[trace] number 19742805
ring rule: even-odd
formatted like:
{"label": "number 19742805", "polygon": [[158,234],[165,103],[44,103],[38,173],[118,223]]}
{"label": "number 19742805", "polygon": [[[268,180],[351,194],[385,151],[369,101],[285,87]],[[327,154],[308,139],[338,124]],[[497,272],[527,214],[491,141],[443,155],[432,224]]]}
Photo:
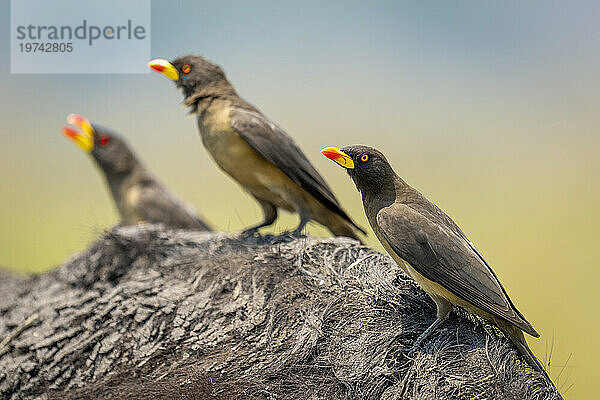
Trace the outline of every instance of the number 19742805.
{"label": "number 19742805", "polygon": [[73,48],[72,43],[61,43],[39,42],[28,42],[24,43],[19,43],[20,52],[72,52]]}

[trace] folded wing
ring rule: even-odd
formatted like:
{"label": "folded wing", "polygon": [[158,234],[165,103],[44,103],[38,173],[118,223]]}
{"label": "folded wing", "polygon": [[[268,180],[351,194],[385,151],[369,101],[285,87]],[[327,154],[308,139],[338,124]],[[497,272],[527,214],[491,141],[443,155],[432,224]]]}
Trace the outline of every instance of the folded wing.
{"label": "folded wing", "polygon": [[377,216],[378,225],[382,229],[385,239],[393,250],[404,260],[408,262],[417,272],[432,281],[437,283],[456,296],[493,315],[505,319],[531,335],[538,337],[538,334],[511,302],[506,292],[489,266],[468,240],[451,229],[435,223],[405,204],[396,203],[380,210]]}
{"label": "folded wing", "polygon": [[299,148],[291,137],[280,128],[257,111],[239,107],[233,107],[230,116],[233,129],[249,144],[251,148],[282,171],[297,184],[308,192],[330,210],[344,218],[364,234],[364,230],[357,226],[342,209],[328,185]]}

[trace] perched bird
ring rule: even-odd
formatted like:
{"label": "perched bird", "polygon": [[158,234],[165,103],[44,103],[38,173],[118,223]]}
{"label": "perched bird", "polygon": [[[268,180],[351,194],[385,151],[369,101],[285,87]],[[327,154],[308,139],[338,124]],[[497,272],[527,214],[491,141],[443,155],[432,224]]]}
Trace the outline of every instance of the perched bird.
{"label": "perched bird", "polygon": [[356,231],[365,232],[354,223],[341,207],[328,185],[290,136],[249,103],[240,98],[220,67],[197,55],[190,55],[176,58],[171,64],[168,60],[158,59],[149,62],[149,66],[174,81],[184,94],[184,105],[191,107],[191,112],[196,114],[202,142],[217,165],[237,182],[258,201],[263,210],[264,221],[245,230],[246,233],[254,233],[260,228],[274,224],[279,208],[300,214],[300,222],[293,233],[298,236],[308,221],[315,220],[325,226],[335,235],[358,238]]}
{"label": "perched bird", "polygon": [[543,374],[551,382],[543,367],[529,348],[523,335],[523,331],[537,338],[540,336],[514,305],[492,269],[480,253],[453,220],[397,175],[381,152],[370,147],[358,145],[340,149],[332,147],[323,149],[322,154],[346,169],[362,196],[364,209],[369,222],[382,245],[403,270],[419,284],[435,302],[437,307],[437,318],[417,339],[411,350],[415,350],[448,316],[453,305],[457,305],[497,325],[511,341],[532,367]]}
{"label": "perched bird", "polygon": [[104,175],[116,206],[120,214],[122,225],[133,225],[144,222],[151,223],[161,223],[170,228],[178,228],[211,231],[208,225],[200,219],[193,208],[177,198],[162,184],[140,163],[124,141],[119,135],[103,127],[91,123],[84,117],[71,113],[67,118],[68,123],[79,127],[81,131],[65,126],[62,133],[75,142],[81,149],[90,154]]}

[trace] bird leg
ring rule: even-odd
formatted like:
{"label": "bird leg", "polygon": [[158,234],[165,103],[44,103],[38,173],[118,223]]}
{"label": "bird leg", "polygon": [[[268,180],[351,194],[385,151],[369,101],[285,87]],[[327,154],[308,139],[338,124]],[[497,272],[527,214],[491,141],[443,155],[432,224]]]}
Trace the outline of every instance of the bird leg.
{"label": "bird leg", "polygon": [[423,342],[425,340],[432,334],[435,329],[445,321],[445,319],[436,318],[436,320],[421,334],[413,344],[414,345],[410,348],[409,353],[414,353],[416,350]]}
{"label": "bird leg", "polygon": [[262,222],[256,225],[250,227],[246,229],[242,232],[242,235],[252,235],[257,232],[260,228],[271,225],[273,224],[277,217],[277,211],[276,207],[271,204],[267,202],[262,201],[258,200],[263,210],[264,218]]}
{"label": "bird leg", "polygon": [[419,346],[428,338],[429,338],[434,331],[446,320],[450,313],[452,308],[451,303],[444,299],[440,297],[434,297],[430,295],[436,304],[437,310],[437,315],[436,319],[417,339],[413,344],[408,353],[414,353]]}
{"label": "bird leg", "polygon": [[292,233],[292,236],[296,237],[300,237],[302,233],[302,231],[311,218],[303,215],[300,215],[300,223]]}

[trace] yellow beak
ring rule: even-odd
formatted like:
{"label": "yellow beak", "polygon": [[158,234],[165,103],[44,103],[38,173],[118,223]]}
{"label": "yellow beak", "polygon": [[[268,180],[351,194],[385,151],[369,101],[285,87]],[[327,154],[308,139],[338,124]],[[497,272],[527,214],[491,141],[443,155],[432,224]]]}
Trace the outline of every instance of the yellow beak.
{"label": "yellow beak", "polygon": [[148,66],[156,71],[161,73],[170,79],[174,81],[179,81],[179,74],[176,68],[168,61],[164,59],[154,59],[148,63]]}
{"label": "yellow beak", "polygon": [[332,160],[341,166],[347,169],[354,169],[354,163],[351,157],[342,151],[338,148],[332,147],[321,149],[321,153],[326,157]]}
{"label": "yellow beak", "polygon": [[81,148],[84,152],[91,152],[94,147],[94,129],[86,118],[77,114],[69,114],[67,117],[67,123],[78,126],[81,130],[81,132],[67,126],[63,127],[62,131],[64,135],[70,139]]}

